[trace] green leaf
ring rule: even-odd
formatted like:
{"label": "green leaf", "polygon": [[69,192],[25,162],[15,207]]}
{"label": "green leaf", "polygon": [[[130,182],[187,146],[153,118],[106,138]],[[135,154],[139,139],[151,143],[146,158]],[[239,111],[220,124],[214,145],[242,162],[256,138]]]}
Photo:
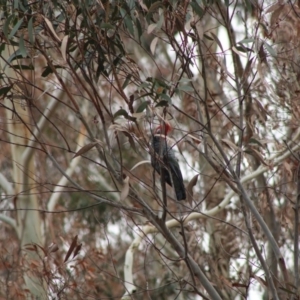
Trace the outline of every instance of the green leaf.
{"label": "green leaf", "polygon": [[171,98],[166,94],[164,93],[160,95],[161,99],[165,100],[166,101],[167,101],[170,105],[172,101]]}
{"label": "green leaf", "polygon": [[251,0],[245,0],[246,4],[246,11],[250,14],[248,15],[252,15],[252,5]]}
{"label": "green leaf", "polygon": [[222,45],[218,37],[212,32],[211,33],[211,34],[214,39],[222,51],[223,53],[224,51]]}
{"label": "green leaf", "polygon": [[266,48],[266,49],[269,53],[271,56],[276,57],[277,55],[276,51],[267,43],[265,42],[264,44]]}
{"label": "green leaf", "polygon": [[126,1],[128,5],[129,11],[133,13],[133,12],[135,8],[135,0],[128,0]]}
{"label": "green leaf", "polygon": [[25,47],[24,39],[23,34],[19,39],[19,49],[21,54],[23,58],[26,58],[27,56],[27,51]]}
{"label": "green leaf", "polygon": [[212,41],[214,41],[214,39],[206,34],[203,35],[203,36],[208,39]]}
{"label": "green leaf", "polygon": [[190,3],[190,4],[197,15],[201,18],[202,18],[204,14],[204,10],[199,6],[197,2],[193,1]]}
{"label": "green leaf", "polygon": [[236,49],[241,52],[246,53],[247,52],[244,47],[238,46],[236,46]]}
{"label": "green leaf", "polygon": [[149,88],[151,85],[151,84],[147,82],[143,82],[139,87],[138,89],[139,91],[145,88]]}
{"label": "green leaf", "polygon": [[121,108],[122,109],[120,109],[113,115],[113,119],[116,119],[118,117],[123,116],[127,119],[129,116],[127,112],[126,110],[125,112],[125,110]]}
{"label": "green leaf", "polygon": [[238,42],[238,44],[240,43],[243,44],[252,43],[256,40],[252,38],[246,38]]}
{"label": "green leaf", "polygon": [[2,52],[5,48],[5,45],[7,44],[3,43],[0,45],[0,56]]}
{"label": "green leaf", "polygon": [[130,73],[129,75],[127,75],[124,83],[123,84],[122,89],[125,89],[129,83],[132,76]]}
{"label": "green leaf", "polygon": [[[152,82],[156,85],[158,85],[164,88],[169,89],[169,86],[167,82],[166,83],[163,79],[157,78],[155,78],[149,77],[152,78]],[[151,79],[150,80],[151,82]]]}
{"label": "green leaf", "polygon": [[11,21],[15,16],[14,14],[13,14],[9,16],[6,20],[3,26],[3,31],[6,38],[9,39],[8,31],[9,29],[9,25]]}
{"label": "green leaf", "polygon": [[140,113],[144,111],[147,107],[149,104],[149,103],[150,102],[146,101],[144,102],[137,108],[136,113]]}
{"label": "green leaf", "polygon": [[45,67],[45,69],[42,74],[41,76],[43,77],[47,77],[49,74],[53,73],[52,68],[51,70],[50,66],[46,66],[48,67]]}
{"label": "green leaf", "polygon": [[162,100],[156,104],[155,107],[165,107],[169,105],[169,101],[163,100]]}
{"label": "green leaf", "polygon": [[[51,70],[50,66],[47,66],[43,72],[41,76],[43,77],[47,77],[49,74],[53,73],[52,68]],[[55,65],[54,67],[55,69],[64,68],[59,65]]]}
{"label": "green leaf", "polygon": [[242,44],[239,45],[241,46],[236,46],[236,49],[241,52],[253,52],[255,51],[247,47]]}
{"label": "green leaf", "polygon": [[0,88],[0,96],[4,96],[5,98],[6,95],[10,90],[13,86],[14,85],[9,85],[11,86],[8,86]]}
{"label": "green leaf", "polygon": [[21,18],[16,24],[13,28],[11,32],[8,37],[8,39],[11,39],[15,34],[21,25],[22,25],[24,18]]}
{"label": "green leaf", "polygon": [[189,83],[193,80],[192,79],[184,77],[182,77],[179,82],[184,84]]}
{"label": "green leaf", "polygon": [[33,17],[31,17],[28,23],[28,30],[29,40],[31,44],[34,44],[35,36],[34,37],[33,21]]}
{"label": "green leaf", "polygon": [[249,143],[254,144],[256,144],[264,148],[264,145],[258,140],[252,137],[249,139]]}
{"label": "green leaf", "polygon": [[21,50],[20,52],[20,49],[19,49],[13,53],[9,58],[7,62],[7,64],[9,64],[13,61],[17,59],[25,58],[22,56]]}
{"label": "green leaf", "polygon": [[133,23],[131,19],[127,13],[123,8],[120,8],[120,12],[124,20],[125,25],[129,32],[133,37],[134,34],[134,30]]}
{"label": "green leaf", "polygon": [[156,25],[156,29],[158,32],[159,28],[160,30],[164,21],[164,15],[162,14],[159,19],[159,20]]}
{"label": "green leaf", "polygon": [[150,7],[148,11],[149,13],[156,12],[159,7],[163,7],[163,2],[161,1],[156,1],[158,2],[154,2]]}
{"label": "green leaf", "polygon": [[114,29],[116,28],[112,25],[108,23],[101,23],[101,24],[100,28],[105,29]]}
{"label": "green leaf", "polygon": [[34,70],[34,66],[31,64],[29,65],[11,65],[10,68],[12,68],[16,70]]}
{"label": "green leaf", "polygon": [[26,0],[24,1],[20,1],[19,3],[19,7],[22,12],[24,12],[28,13],[29,8],[30,9],[27,1]]}
{"label": "green leaf", "polygon": [[17,0],[13,0],[13,8],[14,10],[18,10],[19,8],[19,1]]}
{"label": "green leaf", "polygon": [[140,22],[138,18],[137,17],[136,21],[137,35],[140,43],[140,40],[143,33],[142,27]]}
{"label": "green leaf", "polygon": [[192,86],[188,85],[179,85],[178,88],[178,90],[186,92],[193,92],[194,90]]}

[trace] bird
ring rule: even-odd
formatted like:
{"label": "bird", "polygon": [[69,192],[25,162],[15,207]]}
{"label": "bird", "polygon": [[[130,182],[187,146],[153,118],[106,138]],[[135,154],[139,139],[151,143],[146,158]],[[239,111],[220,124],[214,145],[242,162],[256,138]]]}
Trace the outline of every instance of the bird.
{"label": "bird", "polygon": [[175,156],[175,151],[167,143],[166,139],[167,135],[172,129],[170,124],[166,123],[162,126],[159,126],[155,129],[154,134],[152,137],[151,145],[156,153],[160,159],[154,155],[151,156],[151,163],[153,168],[160,174],[161,172],[161,167],[163,170],[164,178],[166,183],[172,187],[174,183],[175,194],[178,201],[186,199],[186,193],[182,175],[179,165],[178,161]]}

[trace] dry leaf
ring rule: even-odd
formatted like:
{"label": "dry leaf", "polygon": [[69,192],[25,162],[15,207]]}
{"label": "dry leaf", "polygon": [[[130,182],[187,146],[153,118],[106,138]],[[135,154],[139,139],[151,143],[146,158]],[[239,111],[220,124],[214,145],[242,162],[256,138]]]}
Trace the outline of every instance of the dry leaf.
{"label": "dry leaf", "polygon": [[155,53],[156,46],[158,41],[158,37],[155,37],[152,41],[150,45],[150,49],[152,54],[154,55]]}
{"label": "dry leaf", "polygon": [[269,7],[265,12],[265,14],[271,13],[272,12],[276,10],[282,6],[282,4],[281,4],[278,2],[274,4]]}
{"label": "dry leaf", "polygon": [[110,131],[111,130],[118,131],[122,131],[130,133],[127,127],[125,126],[129,123],[128,122],[126,119],[124,122],[124,125],[118,123],[112,124],[109,126]]}
{"label": "dry leaf", "polygon": [[150,164],[152,163],[148,160],[143,160],[145,161],[141,161],[134,165],[130,170],[131,171],[132,171],[139,166],[143,164],[147,164],[146,163]]}
{"label": "dry leaf", "polygon": [[263,288],[267,288],[267,286],[268,286],[266,281],[259,276],[258,276],[254,274],[252,274],[251,277],[252,277],[258,281],[263,287]]}
{"label": "dry leaf", "polygon": [[44,16],[42,16],[44,19],[46,23],[48,28],[49,28],[53,35],[57,40],[57,41],[61,42],[61,40],[56,33],[54,29],[52,24],[49,19],[48,19]]}
{"label": "dry leaf", "polygon": [[227,139],[221,139],[222,142],[231,149],[236,151],[240,151],[240,148],[234,144],[234,143]]}
{"label": "dry leaf", "polygon": [[283,164],[284,169],[285,169],[288,174],[288,176],[292,177],[293,179],[293,169],[291,164],[286,161],[284,161]]}
{"label": "dry leaf", "polygon": [[80,245],[77,245],[72,258],[74,258],[79,252],[81,250],[82,244],[78,244]]}
{"label": "dry leaf", "polygon": [[147,29],[147,33],[150,34],[156,29],[157,25],[158,24],[152,23],[154,24],[150,24]]}
{"label": "dry leaf", "polygon": [[127,175],[126,177],[123,181],[123,185],[120,195],[120,201],[124,201],[128,195],[129,193],[129,178]]}
{"label": "dry leaf", "polygon": [[192,141],[196,143],[197,145],[201,143],[203,141],[201,139],[197,138],[194,136],[190,134],[188,134],[187,137],[189,137],[193,140]]}
{"label": "dry leaf", "polygon": [[63,38],[61,46],[61,51],[63,58],[66,63],[67,60],[66,54],[68,40],[69,36],[67,35]]}
{"label": "dry leaf", "polygon": [[187,200],[190,204],[191,203],[193,195],[193,188],[196,184],[198,180],[199,174],[196,175],[192,178],[188,184],[187,189],[186,187],[187,193]]}
{"label": "dry leaf", "polygon": [[233,284],[232,282],[232,287],[249,288],[248,287],[248,285],[236,282],[234,282]]}
{"label": "dry leaf", "polygon": [[248,147],[244,152],[251,155],[261,162],[263,164],[266,166],[270,166],[264,161],[264,159],[261,153],[260,153],[256,150],[250,147]]}
{"label": "dry leaf", "polygon": [[248,56],[243,53],[237,50],[235,46],[234,46],[231,48],[232,50],[233,51],[240,56],[247,58],[247,57]]}
{"label": "dry leaf", "polygon": [[59,249],[57,245],[58,244],[52,243],[48,246],[48,253],[52,253],[58,251]]}
{"label": "dry leaf", "polygon": [[90,143],[84,146],[77,151],[73,157],[73,159],[76,157],[80,156],[87,152],[98,144],[100,143],[98,142],[94,142]]}
{"label": "dry leaf", "polygon": [[73,240],[68,251],[64,260],[65,263],[69,258],[75,248],[76,246],[77,248],[77,235],[76,235]]}
{"label": "dry leaf", "polygon": [[266,121],[267,119],[267,115],[270,115],[266,108],[264,106],[259,100],[254,97],[253,99],[255,100],[258,107],[258,113],[261,117],[262,121]]}

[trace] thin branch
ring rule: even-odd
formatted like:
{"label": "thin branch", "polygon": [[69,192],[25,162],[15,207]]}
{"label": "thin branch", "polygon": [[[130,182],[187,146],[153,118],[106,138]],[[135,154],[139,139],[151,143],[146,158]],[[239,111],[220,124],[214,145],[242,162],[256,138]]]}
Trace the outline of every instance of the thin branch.
{"label": "thin branch", "polygon": [[[55,187],[53,192],[48,202],[47,209],[50,211],[52,211],[56,205],[58,200],[65,185],[67,184],[68,180],[66,176],[62,175],[62,177],[58,183]],[[81,159],[81,156],[80,156],[73,158],[68,168],[65,172],[69,177],[71,177],[75,170]],[[77,144],[77,148],[75,152],[79,151],[87,137],[83,134],[79,133],[78,138]]]}
{"label": "thin branch", "polygon": [[132,272],[133,260],[134,262],[133,256],[135,251],[139,246],[144,236],[158,231],[161,232],[166,239],[174,248],[181,258],[186,258],[186,263],[188,263],[190,268],[195,276],[197,277],[208,293],[211,297],[211,299],[221,300],[219,295],[203,273],[198,265],[190,255],[186,251],[184,248],[178,241],[173,234],[169,231],[167,223],[164,223],[149,211],[145,211],[146,214],[149,220],[151,220],[154,226],[146,225],[140,230],[141,234],[133,242],[129,248],[126,253],[125,259],[124,270],[124,276],[125,286],[126,292],[122,298],[122,300],[128,299],[132,293],[136,292],[136,288],[133,283],[133,276]]}
{"label": "thin branch", "polygon": [[258,258],[265,273],[268,285],[272,293],[273,297],[273,299],[278,300],[280,300],[279,299],[274,282],[266,262],[262,255],[258,246],[255,238],[252,231],[249,219],[249,214],[247,214],[246,208],[241,198],[241,203],[242,210],[244,217],[245,223],[248,230],[250,240],[253,247]]}
{"label": "thin branch", "polygon": [[55,166],[61,173],[63,175],[78,189],[83,192],[87,193],[93,198],[101,203],[105,203],[113,207],[115,207],[121,209],[128,210],[126,211],[140,212],[140,210],[135,209],[128,206],[125,206],[116,201],[112,201],[103,197],[96,195],[88,190],[87,190],[82,187],[76,182],[64,171],[60,165],[52,155],[48,152],[46,152],[51,161],[53,162]]}

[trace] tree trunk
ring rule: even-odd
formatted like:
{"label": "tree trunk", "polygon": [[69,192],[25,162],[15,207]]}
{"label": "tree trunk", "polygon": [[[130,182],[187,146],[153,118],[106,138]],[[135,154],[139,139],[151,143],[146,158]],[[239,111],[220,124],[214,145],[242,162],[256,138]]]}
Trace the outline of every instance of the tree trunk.
{"label": "tree trunk", "polygon": [[[5,98],[6,113],[8,124],[8,135],[11,145],[11,149],[13,165],[13,173],[12,175],[14,187],[14,204],[17,211],[16,215],[17,233],[19,239],[22,256],[20,261],[24,258],[26,263],[23,267],[25,286],[30,292],[28,299],[43,299],[47,299],[46,284],[41,274],[42,270],[41,258],[36,247],[31,245],[36,245],[43,246],[43,237],[41,228],[41,217],[39,211],[38,200],[36,190],[36,184],[35,179],[36,175],[36,171],[34,163],[34,158],[32,155],[25,157],[24,154],[30,139],[34,138],[30,132],[31,125],[30,123],[31,117],[30,110],[17,84],[19,75],[11,68],[5,66],[5,61],[1,61],[1,68],[11,80],[14,85],[12,99]],[[7,45],[3,55],[6,61],[13,52],[13,48]],[[6,81],[1,84],[6,85]]]}

